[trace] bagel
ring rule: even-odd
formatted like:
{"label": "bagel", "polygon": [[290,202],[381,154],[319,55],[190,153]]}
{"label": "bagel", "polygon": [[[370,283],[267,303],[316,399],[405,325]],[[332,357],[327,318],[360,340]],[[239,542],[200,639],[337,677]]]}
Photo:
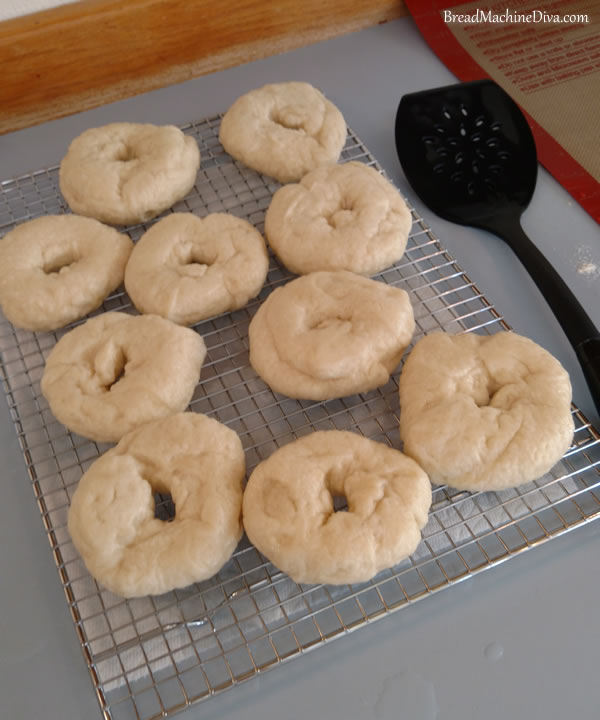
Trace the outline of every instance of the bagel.
{"label": "bagel", "polygon": [[340,111],[317,89],[305,82],[286,82],[266,85],[251,91],[237,99],[222,118],[219,137],[224,148],[233,157],[246,165],[283,183],[297,181],[306,173],[316,167],[337,162],[346,141],[347,131],[344,119]]}
{"label": "bagel", "polygon": [[268,242],[284,266],[297,275],[320,270],[347,270],[366,275],[376,274],[398,261],[404,253],[412,223],[411,213],[397,189],[375,169],[363,163],[353,161],[342,164],[319,168],[305,175],[299,183],[284,186],[276,191],[268,208],[265,219],[265,233]]}
{"label": "bagel", "polygon": [[190,325],[212,316],[243,307],[249,300],[257,295],[265,282],[269,263],[265,242],[261,234],[247,221],[225,213],[216,213],[200,218],[190,213],[174,213],[163,218],[151,227],[136,244],[125,271],[125,287],[133,303],[140,312],[156,314],[183,325]]}
{"label": "bagel", "polygon": [[134,316],[121,312],[108,312],[88,320],[64,335],[52,349],[47,359],[41,382],[41,389],[55,417],[70,430],[98,442],[115,442],[139,425],[184,410],[192,398],[206,353],[204,340],[194,331],[153,315]]}
{"label": "bagel", "polygon": [[[248,538],[274,565],[299,583],[319,583],[338,584],[366,582],[382,570],[395,565],[415,551],[420,541],[420,531],[426,523],[432,499],[431,485],[424,471],[413,461],[398,451],[352,432],[331,430],[314,432],[282,447],[255,468],[248,481],[243,498],[243,521]],[[341,497],[347,501],[347,511],[336,510],[334,500]]]}
{"label": "bagel", "polygon": [[529,339],[510,332],[500,332],[489,337],[472,333],[457,335],[434,333],[418,341],[406,360],[399,380],[400,416],[400,435],[404,445],[404,452],[415,459],[429,475],[432,482],[466,490],[497,490],[517,486],[541,477],[559,461],[572,442],[574,427],[571,411],[571,386],[568,374],[552,355]]}
{"label": "bagel", "polygon": [[300,277],[274,290],[260,306],[249,326],[250,363],[261,378],[274,390],[289,397],[316,400],[324,400],[368,391],[386,383],[410,343],[414,328],[414,317],[408,294],[402,289],[344,271],[314,273]]}
{"label": "bagel", "polygon": [[[151,422],[124,436],[118,444],[98,458],[83,475],[74,493],[68,515],[68,528],[74,544],[90,573],[108,589],[123,597],[161,594],[212,577],[229,559],[242,535],[241,515],[242,485],[245,473],[245,460],[241,442],[236,433],[217,421],[196,413],[186,412]],[[155,517],[154,493],[169,493],[175,506],[175,517],[169,522]]]}
{"label": "bagel", "polygon": [[194,187],[200,163],[200,153],[196,140],[175,127],[146,124],[119,122],[87,130],[72,141],[60,165],[59,176],[60,190],[72,211],[110,224],[129,225],[150,220],[184,197]]}
{"label": "bagel", "polygon": [[17,327],[37,331],[51,331],[62,327],[84,316],[101,305],[104,299],[122,283],[125,269],[133,244],[129,237],[95,220],[71,215],[56,215],[42,217],[23,223],[5,235],[0,242],[0,304],[6,317]]}

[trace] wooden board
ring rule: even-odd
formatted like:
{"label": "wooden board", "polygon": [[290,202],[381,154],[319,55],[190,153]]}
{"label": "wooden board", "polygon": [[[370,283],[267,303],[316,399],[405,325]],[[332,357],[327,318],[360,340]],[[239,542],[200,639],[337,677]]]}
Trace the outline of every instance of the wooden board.
{"label": "wooden board", "polygon": [[252,60],[272,55],[397,18],[408,13],[401,0],[303,0],[219,0],[84,0],[0,23],[0,67],[3,73],[0,88],[0,134],[33,125]]}

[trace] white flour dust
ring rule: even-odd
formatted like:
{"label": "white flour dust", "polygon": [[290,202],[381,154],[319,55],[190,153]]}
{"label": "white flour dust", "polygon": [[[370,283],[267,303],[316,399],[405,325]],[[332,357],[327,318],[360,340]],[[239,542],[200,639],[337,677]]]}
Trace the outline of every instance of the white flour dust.
{"label": "white flour dust", "polygon": [[592,252],[592,248],[584,246],[578,248],[575,254],[574,261],[576,272],[588,280],[593,280],[600,275],[600,265],[593,256]]}
{"label": "white flour dust", "polygon": [[578,273],[584,275],[590,275],[594,274],[598,272],[598,267],[596,264],[589,262],[580,262],[576,268]]}

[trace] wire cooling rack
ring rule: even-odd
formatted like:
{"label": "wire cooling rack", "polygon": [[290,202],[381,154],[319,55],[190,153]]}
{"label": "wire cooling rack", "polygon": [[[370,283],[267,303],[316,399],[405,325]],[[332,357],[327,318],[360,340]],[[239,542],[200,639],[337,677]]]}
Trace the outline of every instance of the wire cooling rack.
{"label": "wire cooling rack", "polygon": [[[55,333],[34,333],[18,330],[0,315],[1,374],[5,393],[72,617],[104,717],[114,720],[148,720],[168,715],[210,697],[283,662],[508,559],[525,550],[597,518],[600,513],[600,437],[577,409],[573,409],[576,431],[573,445],[553,470],[538,481],[504,492],[468,493],[437,486],[423,540],[413,556],[364,584],[352,586],[310,586],[297,584],[274,567],[244,538],[224,569],[208,581],[161,596],[124,600],[103,589],[89,576],[70,539],[66,525],[69,501],[83,472],[110,445],[101,445],[69,432],[54,419],[39,389],[46,356],[67,328]],[[272,257],[268,279],[258,299],[243,309],[196,325],[209,351],[190,409],[220,419],[240,434],[249,471],[280,446],[317,429],[347,429],[399,448],[397,374],[382,388],[365,394],[319,403],[293,400],[272,392],[254,373],[248,362],[248,324],[257,308],[273,288],[292,277]],[[378,276],[379,280],[408,290],[417,320],[414,342],[430,331],[494,333],[508,329],[506,323],[413,211],[414,224],[403,260]],[[199,142],[203,161],[196,186],[173,210],[204,214],[224,210],[247,219],[262,231],[264,215],[277,184],[231,160],[218,142],[219,116],[182,128]],[[58,168],[49,168],[0,184],[0,234],[35,216],[68,212],[58,189]],[[349,133],[342,160],[358,160],[381,169],[355,134]],[[98,312],[123,309],[133,311],[127,295],[121,291],[108,298]],[[169,499],[157,497],[158,516],[169,517]],[[134,240],[139,239],[149,224],[127,229]]]}

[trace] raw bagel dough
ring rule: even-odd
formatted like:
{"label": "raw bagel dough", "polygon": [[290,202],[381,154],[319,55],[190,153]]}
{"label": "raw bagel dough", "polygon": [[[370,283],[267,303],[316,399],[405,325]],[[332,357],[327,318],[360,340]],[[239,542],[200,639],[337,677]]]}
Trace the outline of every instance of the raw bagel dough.
{"label": "raw bagel dough", "polygon": [[411,214],[403,198],[393,185],[374,169],[360,162],[355,161],[317,169],[304,176],[300,183],[287,185],[277,190],[266,213],[265,230],[267,241],[283,264],[294,273],[303,274],[319,270],[347,270],[366,275],[373,275],[392,265],[403,256],[412,224]]}
{"label": "raw bagel dough", "polygon": [[539,478],[558,462],[572,442],[574,427],[571,411],[571,386],[568,374],[552,355],[529,339],[510,332],[500,332],[491,336],[483,336],[472,333],[457,335],[434,333],[421,339],[406,359],[399,383],[400,403],[400,431],[405,453],[414,458],[428,473],[432,482],[467,490],[495,490],[516,486]]}
{"label": "raw bagel dough", "polygon": [[98,219],[106,223],[127,225],[150,220],[184,197],[194,186],[200,163],[200,153],[196,140],[175,127],[121,122],[87,130],[73,140],[60,166],[59,179],[61,192],[73,212]]}
{"label": "raw bagel dough", "polygon": [[133,316],[122,312],[109,312],[90,319],[63,336],[49,354],[41,381],[42,392],[56,418],[72,431],[99,442],[115,442],[139,425],[184,410],[192,398],[206,353],[204,341],[198,333],[154,315]]}
{"label": "raw bagel dough", "polygon": [[209,317],[242,307],[260,291],[266,278],[269,262],[265,242],[261,234],[247,221],[225,213],[215,213],[202,218],[189,213],[175,213],[162,218],[145,233],[135,246],[125,273],[125,288],[139,312],[157,314],[180,324],[190,325]]}
{"label": "raw bagel dough", "polygon": [[5,235],[0,242],[0,302],[5,315],[15,326],[35,331],[49,331],[65,326],[99,307],[104,299],[122,283],[125,269],[133,244],[129,237],[95,220],[71,215],[55,215],[42,217],[23,223]]}
{"label": "raw bagel dough", "polygon": [[370,390],[386,383],[410,343],[414,329],[414,317],[408,294],[402,289],[344,271],[314,273],[300,277],[273,291],[259,308],[249,327],[250,363],[263,380],[274,390],[290,397],[317,400],[336,398]]}
{"label": "raw bagel dough", "polygon": [[[298,583],[355,583],[367,581],[383,569],[393,566],[414,552],[420,541],[420,531],[426,523],[432,498],[431,485],[424,471],[413,461],[400,452],[351,432],[334,430],[314,432],[282,447],[257,466],[250,476],[243,498],[243,523],[249,539],[272,563]],[[333,511],[336,496],[346,497],[348,510]]]}
{"label": "raw bagel dough", "polygon": [[288,82],[268,85],[251,91],[237,99],[223,117],[220,129],[220,141],[228,153],[251,168],[274,178],[283,183],[297,181],[306,173],[316,167],[337,162],[346,140],[347,128],[341,112],[314,87],[304,82]]}
{"label": "raw bagel dough", "polygon": [[[242,484],[245,473],[245,458],[240,440],[236,433],[217,421],[196,413],[186,412],[149,423],[128,434],[114,447],[97,459],[83,475],[73,496],[68,515],[68,527],[72,538],[90,573],[107,588],[125,598],[162,593],[212,577],[229,559],[242,535],[241,514]],[[169,522],[155,517],[154,493],[169,493],[175,506],[175,517]]]}

